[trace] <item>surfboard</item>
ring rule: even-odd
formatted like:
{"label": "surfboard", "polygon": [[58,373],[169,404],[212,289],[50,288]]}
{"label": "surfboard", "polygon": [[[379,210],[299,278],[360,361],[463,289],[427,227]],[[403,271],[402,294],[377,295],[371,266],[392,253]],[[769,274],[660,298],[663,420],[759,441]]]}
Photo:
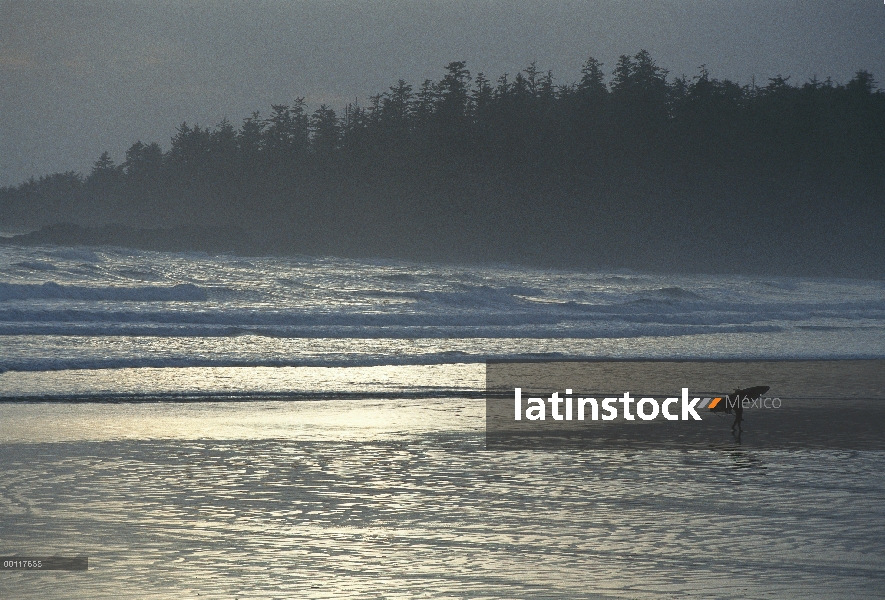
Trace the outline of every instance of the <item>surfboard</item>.
{"label": "surfboard", "polygon": [[770,386],[756,386],[748,388],[736,389],[732,394],[725,394],[721,396],[722,399],[714,405],[712,401],[710,410],[714,412],[731,412],[730,408],[737,402],[744,399],[755,400],[759,398],[769,390]]}

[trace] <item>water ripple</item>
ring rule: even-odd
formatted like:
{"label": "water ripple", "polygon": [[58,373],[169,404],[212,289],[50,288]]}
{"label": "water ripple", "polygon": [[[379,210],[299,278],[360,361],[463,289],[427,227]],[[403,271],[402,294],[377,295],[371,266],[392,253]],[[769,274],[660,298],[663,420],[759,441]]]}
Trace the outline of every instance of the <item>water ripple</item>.
{"label": "water ripple", "polygon": [[192,439],[80,441],[0,445],[0,524],[2,553],[88,554],[89,573],[4,573],[0,586],[4,597],[170,598],[413,597],[684,597],[740,598],[801,597],[881,597],[885,573],[881,560],[885,535],[885,454],[868,452],[676,451],[487,452],[475,431],[433,431],[386,439]]}

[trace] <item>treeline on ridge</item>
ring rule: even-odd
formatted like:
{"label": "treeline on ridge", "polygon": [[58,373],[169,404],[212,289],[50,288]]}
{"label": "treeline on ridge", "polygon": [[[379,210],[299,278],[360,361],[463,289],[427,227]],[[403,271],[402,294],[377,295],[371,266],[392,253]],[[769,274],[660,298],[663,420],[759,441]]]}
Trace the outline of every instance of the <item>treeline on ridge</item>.
{"label": "treeline on ridge", "polygon": [[243,228],[256,243],[255,251],[458,261],[500,261],[558,266],[621,267],[656,270],[801,273],[885,276],[880,257],[885,255],[885,99],[870,73],[861,70],[846,84],[815,80],[794,84],[780,75],[759,85],[716,79],[703,66],[693,77],[672,77],[644,50],[633,56],[621,56],[610,75],[593,57],[585,61],[579,81],[561,86],[533,63],[523,71],[492,80],[469,71],[465,62],[448,63],[441,79],[413,86],[402,80],[364,104],[349,104],[340,115],[326,105],[311,110],[302,98],[250,116],[237,128],[226,120],[212,128],[182,123],[166,151],[158,143],[134,143],[119,166],[104,152],[88,175],[61,172],[0,189],[0,226],[32,228],[59,222],[167,227],[188,224]]}

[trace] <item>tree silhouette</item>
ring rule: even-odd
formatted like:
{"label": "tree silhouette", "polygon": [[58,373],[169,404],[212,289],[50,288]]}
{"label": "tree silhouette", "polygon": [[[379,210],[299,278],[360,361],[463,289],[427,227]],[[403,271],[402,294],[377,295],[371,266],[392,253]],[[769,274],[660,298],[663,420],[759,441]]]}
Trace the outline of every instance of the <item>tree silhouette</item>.
{"label": "tree silhouette", "polygon": [[[26,226],[61,220],[175,223],[200,218],[254,229],[286,251],[397,255],[422,258],[477,259],[673,268],[738,269],[754,260],[749,250],[717,243],[716,233],[736,223],[767,223],[778,230],[777,243],[762,251],[767,265],[816,264],[854,264],[858,273],[885,272],[875,260],[848,252],[856,239],[885,254],[885,95],[869,72],[860,70],[844,86],[829,78],[797,84],[780,74],[760,86],[715,78],[703,64],[693,76],[672,77],[644,50],[619,58],[608,80],[602,63],[590,56],[581,66],[578,80],[561,85],[536,63],[493,80],[480,72],[473,78],[465,61],[448,62],[438,80],[428,79],[415,86],[401,79],[382,93],[348,103],[340,114],[325,104],[311,111],[301,96],[290,104],[273,104],[266,118],[254,111],[237,129],[225,119],[212,128],[180,123],[166,152],[156,143],[134,142],[118,167],[105,151],[85,178],[67,172],[0,189],[0,222]],[[694,244],[674,247],[664,234],[682,231]],[[553,251],[549,239],[581,240]],[[812,240],[842,240],[823,248]]]}

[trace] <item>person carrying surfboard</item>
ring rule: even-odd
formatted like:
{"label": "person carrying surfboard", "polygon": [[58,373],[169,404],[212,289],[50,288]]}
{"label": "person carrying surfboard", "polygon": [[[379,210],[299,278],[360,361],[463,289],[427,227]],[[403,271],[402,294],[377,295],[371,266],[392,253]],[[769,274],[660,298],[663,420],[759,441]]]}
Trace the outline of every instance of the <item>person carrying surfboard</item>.
{"label": "person carrying surfboard", "polygon": [[725,397],[725,411],[728,415],[734,410],[735,419],[731,427],[733,434],[736,427],[739,432],[742,432],[742,426],[744,406],[743,405],[744,401],[753,401],[758,399],[771,388],[768,386],[757,386],[753,387],[740,389],[735,389],[734,393]]}

